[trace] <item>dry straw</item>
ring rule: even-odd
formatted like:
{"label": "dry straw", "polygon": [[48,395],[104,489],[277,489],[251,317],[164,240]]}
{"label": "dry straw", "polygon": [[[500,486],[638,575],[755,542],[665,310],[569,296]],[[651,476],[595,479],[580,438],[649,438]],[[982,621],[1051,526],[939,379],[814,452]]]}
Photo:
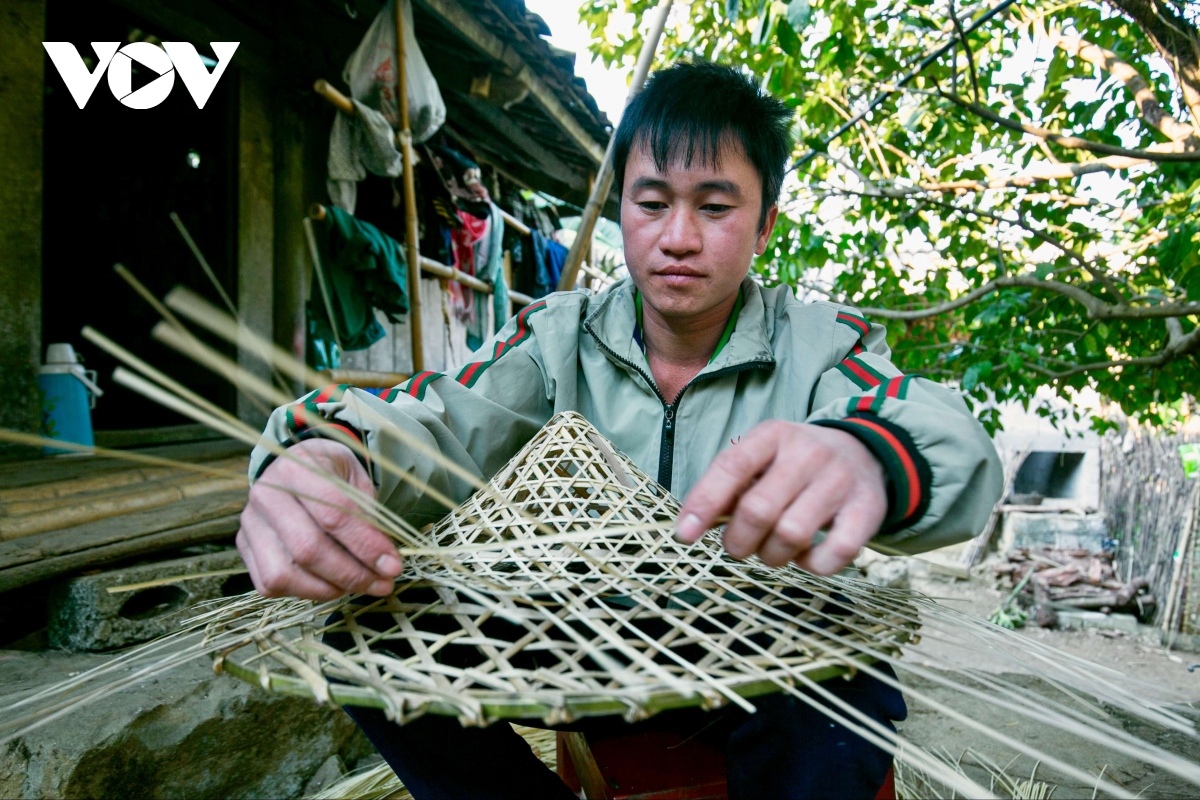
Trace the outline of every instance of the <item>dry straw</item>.
{"label": "dry straw", "polygon": [[[575,413],[559,414],[487,484],[400,428],[386,432],[477,489],[459,507],[411,474],[347,437],[344,443],[451,512],[429,532],[421,533],[384,505],[276,444],[263,445],[343,490],[352,512],[393,537],[408,556],[404,578],[389,598],[349,598],[321,603],[247,595],[207,605],[176,634],[129,651],[103,666],[3,705],[1,742],[195,658],[214,655],[217,667],[274,691],[311,696],[318,701],[378,707],[401,723],[423,713],[450,714],[471,725],[502,719],[535,719],[550,723],[600,714],[620,714],[632,720],[684,705],[711,707],[732,703],[753,711],[753,697],[769,691],[789,693],[950,789],[974,798],[994,795],[942,759],[914,746],[833,694],[822,684],[861,672],[905,691],[906,698],[1062,775],[1121,798],[1132,793],[1073,761],[1082,739],[1200,784],[1198,766],[1124,730],[1112,711],[1194,738],[1192,721],[1155,688],[965,615],[912,592],[883,589],[842,577],[820,578],[790,566],[779,570],[725,556],[716,531],[688,547],[671,538],[679,504]],[[176,289],[166,303],[180,315],[263,359],[270,367],[314,386],[312,371],[195,296]],[[107,349],[144,378],[122,370],[121,383],[232,436],[255,444],[259,432],[190,398],[186,389],[114,345]],[[276,390],[186,335],[165,338],[262,401],[276,400]],[[980,704],[1059,729],[1058,747],[1019,740],[978,721]],[[977,668],[982,656],[1008,663],[1007,672],[1038,676],[1051,693],[1036,693],[1018,682]],[[918,665],[899,657],[918,631],[940,645]],[[888,667],[949,693],[903,687]],[[380,400],[349,395],[346,403],[353,412]]]}

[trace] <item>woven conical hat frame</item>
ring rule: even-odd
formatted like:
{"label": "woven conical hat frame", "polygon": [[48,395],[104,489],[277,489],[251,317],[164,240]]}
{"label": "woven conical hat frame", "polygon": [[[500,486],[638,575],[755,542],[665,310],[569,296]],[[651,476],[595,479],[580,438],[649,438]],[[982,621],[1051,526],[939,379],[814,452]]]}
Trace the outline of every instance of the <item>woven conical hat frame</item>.
{"label": "woven conical hat frame", "polygon": [[[918,627],[916,609],[898,595],[861,613],[861,584],[854,603],[843,596],[844,581],[816,577],[795,568],[771,569],[725,556],[716,531],[690,547],[672,539],[679,503],[576,413],[558,414],[483,488],[431,529],[428,553],[409,556],[403,577],[391,597],[349,599],[316,606],[299,627],[281,632],[275,622],[297,612],[305,601],[265,600],[209,627],[212,636],[245,630],[245,645],[224,651],[216,666],[271,690],[383,709],[400,722],[423,713],[453,715],[467,724],[487,724],[500,719],[538,719],[552,725],[587,716],[619,715],[636,720],[666,709],[689,706],[716,707],[732,701],[752,710],[748,697],[851,674],[869,658],[864,650],[894,657]],[[322,641],[329,633],[338,637],[340,649]]]}

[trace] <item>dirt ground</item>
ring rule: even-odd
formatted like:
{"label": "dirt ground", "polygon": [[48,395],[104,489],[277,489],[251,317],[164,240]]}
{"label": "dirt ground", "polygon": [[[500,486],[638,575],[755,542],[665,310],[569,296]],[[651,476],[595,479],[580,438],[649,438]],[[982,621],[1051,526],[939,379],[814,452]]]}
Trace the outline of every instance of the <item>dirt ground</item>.
{"label": "dirt ground", "polygon": [[[901,680],[915,692],[923,693],[964,713],[967,717],[1039,750],[1057,756],[1093,776],[1103,771],[1105,778],[1144,798],[1197,797],[1200,788],[1138,758],[1105,748],[1022,715],[1013,710],[979,701],[929,680],[901,672]],[[1200,709],[1200,653],[1169,651],[1160,645],[1156,632],[1144,626],[1138,635],[1096,631],[1048,630],[1030,626],[1019,631],[1020,636],[1031,638],[1071,655],[1125,673],[1132,686],[1135,681],[1156,695],[1155,701],[1171,700],[1181,709],[1194,701]],[[909,718],[899,726],[906,740],[956,759],[964,755],[964,770],[985,787],[990,784],[986,772],[977,765],[979,753],[1001,766],[1014,778],[1029,779],[1036,761],[909,697]],[[986,618],[1005,594],[993,588],[987,569],[966,582],[930,573],[918,566],[910,576],[911,587],[976,618]],[[1111,709],[1107,723],[1196,763],[1200,761],[1200,738],[1158,728]],[[1000,655],[981,651],[970,666],[1061,702],[1065,696],[1044,681],[1013,669],[1013,663]],[[1096,785],[1060,774],[1042,764],[1037,765],[1036,778],[1055,786],[1053,798],[1092,798]],[[941,657],[957,649],[928,636],[905,653],[905,662],[937,669]]]}

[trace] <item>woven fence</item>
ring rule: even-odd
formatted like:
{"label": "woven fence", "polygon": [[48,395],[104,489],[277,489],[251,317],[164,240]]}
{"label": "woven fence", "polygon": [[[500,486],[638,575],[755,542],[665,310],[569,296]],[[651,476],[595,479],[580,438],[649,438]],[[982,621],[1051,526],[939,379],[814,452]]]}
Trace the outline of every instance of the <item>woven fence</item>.
{"label": "woven fence", "polygon": [[1114,566],[1118,579],[1125,583],[1140,575],[1146,577],[1157,604],[1153,622],[1166,630],[1192,632],[1200,627],[1200,557],[1195,530],[1200,519],[1200,480],[1187,479],[1178,447],[1186,443],[1200,442],[1200,433],[1165,434],[1141,427],[1130,427],[1125,434],[1111,434],[1102,441],[1102,501],[1111,536],[1119,542]]}

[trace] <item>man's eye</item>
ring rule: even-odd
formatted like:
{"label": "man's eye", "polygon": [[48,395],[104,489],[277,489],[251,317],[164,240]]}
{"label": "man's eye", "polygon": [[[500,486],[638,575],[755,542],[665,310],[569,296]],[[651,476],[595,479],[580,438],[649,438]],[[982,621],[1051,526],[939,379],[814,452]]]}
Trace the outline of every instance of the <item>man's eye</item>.
{"label": "man's eye", "polygon": [[639,207],[648,212],[655,212],[663,210],[667,207],[665,203],[657,201],[644,201],[639,203],[638,202]]}
{"label": "man's eye", "polygon": [[719,204],[705,204],[700,208],[705,212],[717,214],[725,212],[732,208],[732,206]]}

